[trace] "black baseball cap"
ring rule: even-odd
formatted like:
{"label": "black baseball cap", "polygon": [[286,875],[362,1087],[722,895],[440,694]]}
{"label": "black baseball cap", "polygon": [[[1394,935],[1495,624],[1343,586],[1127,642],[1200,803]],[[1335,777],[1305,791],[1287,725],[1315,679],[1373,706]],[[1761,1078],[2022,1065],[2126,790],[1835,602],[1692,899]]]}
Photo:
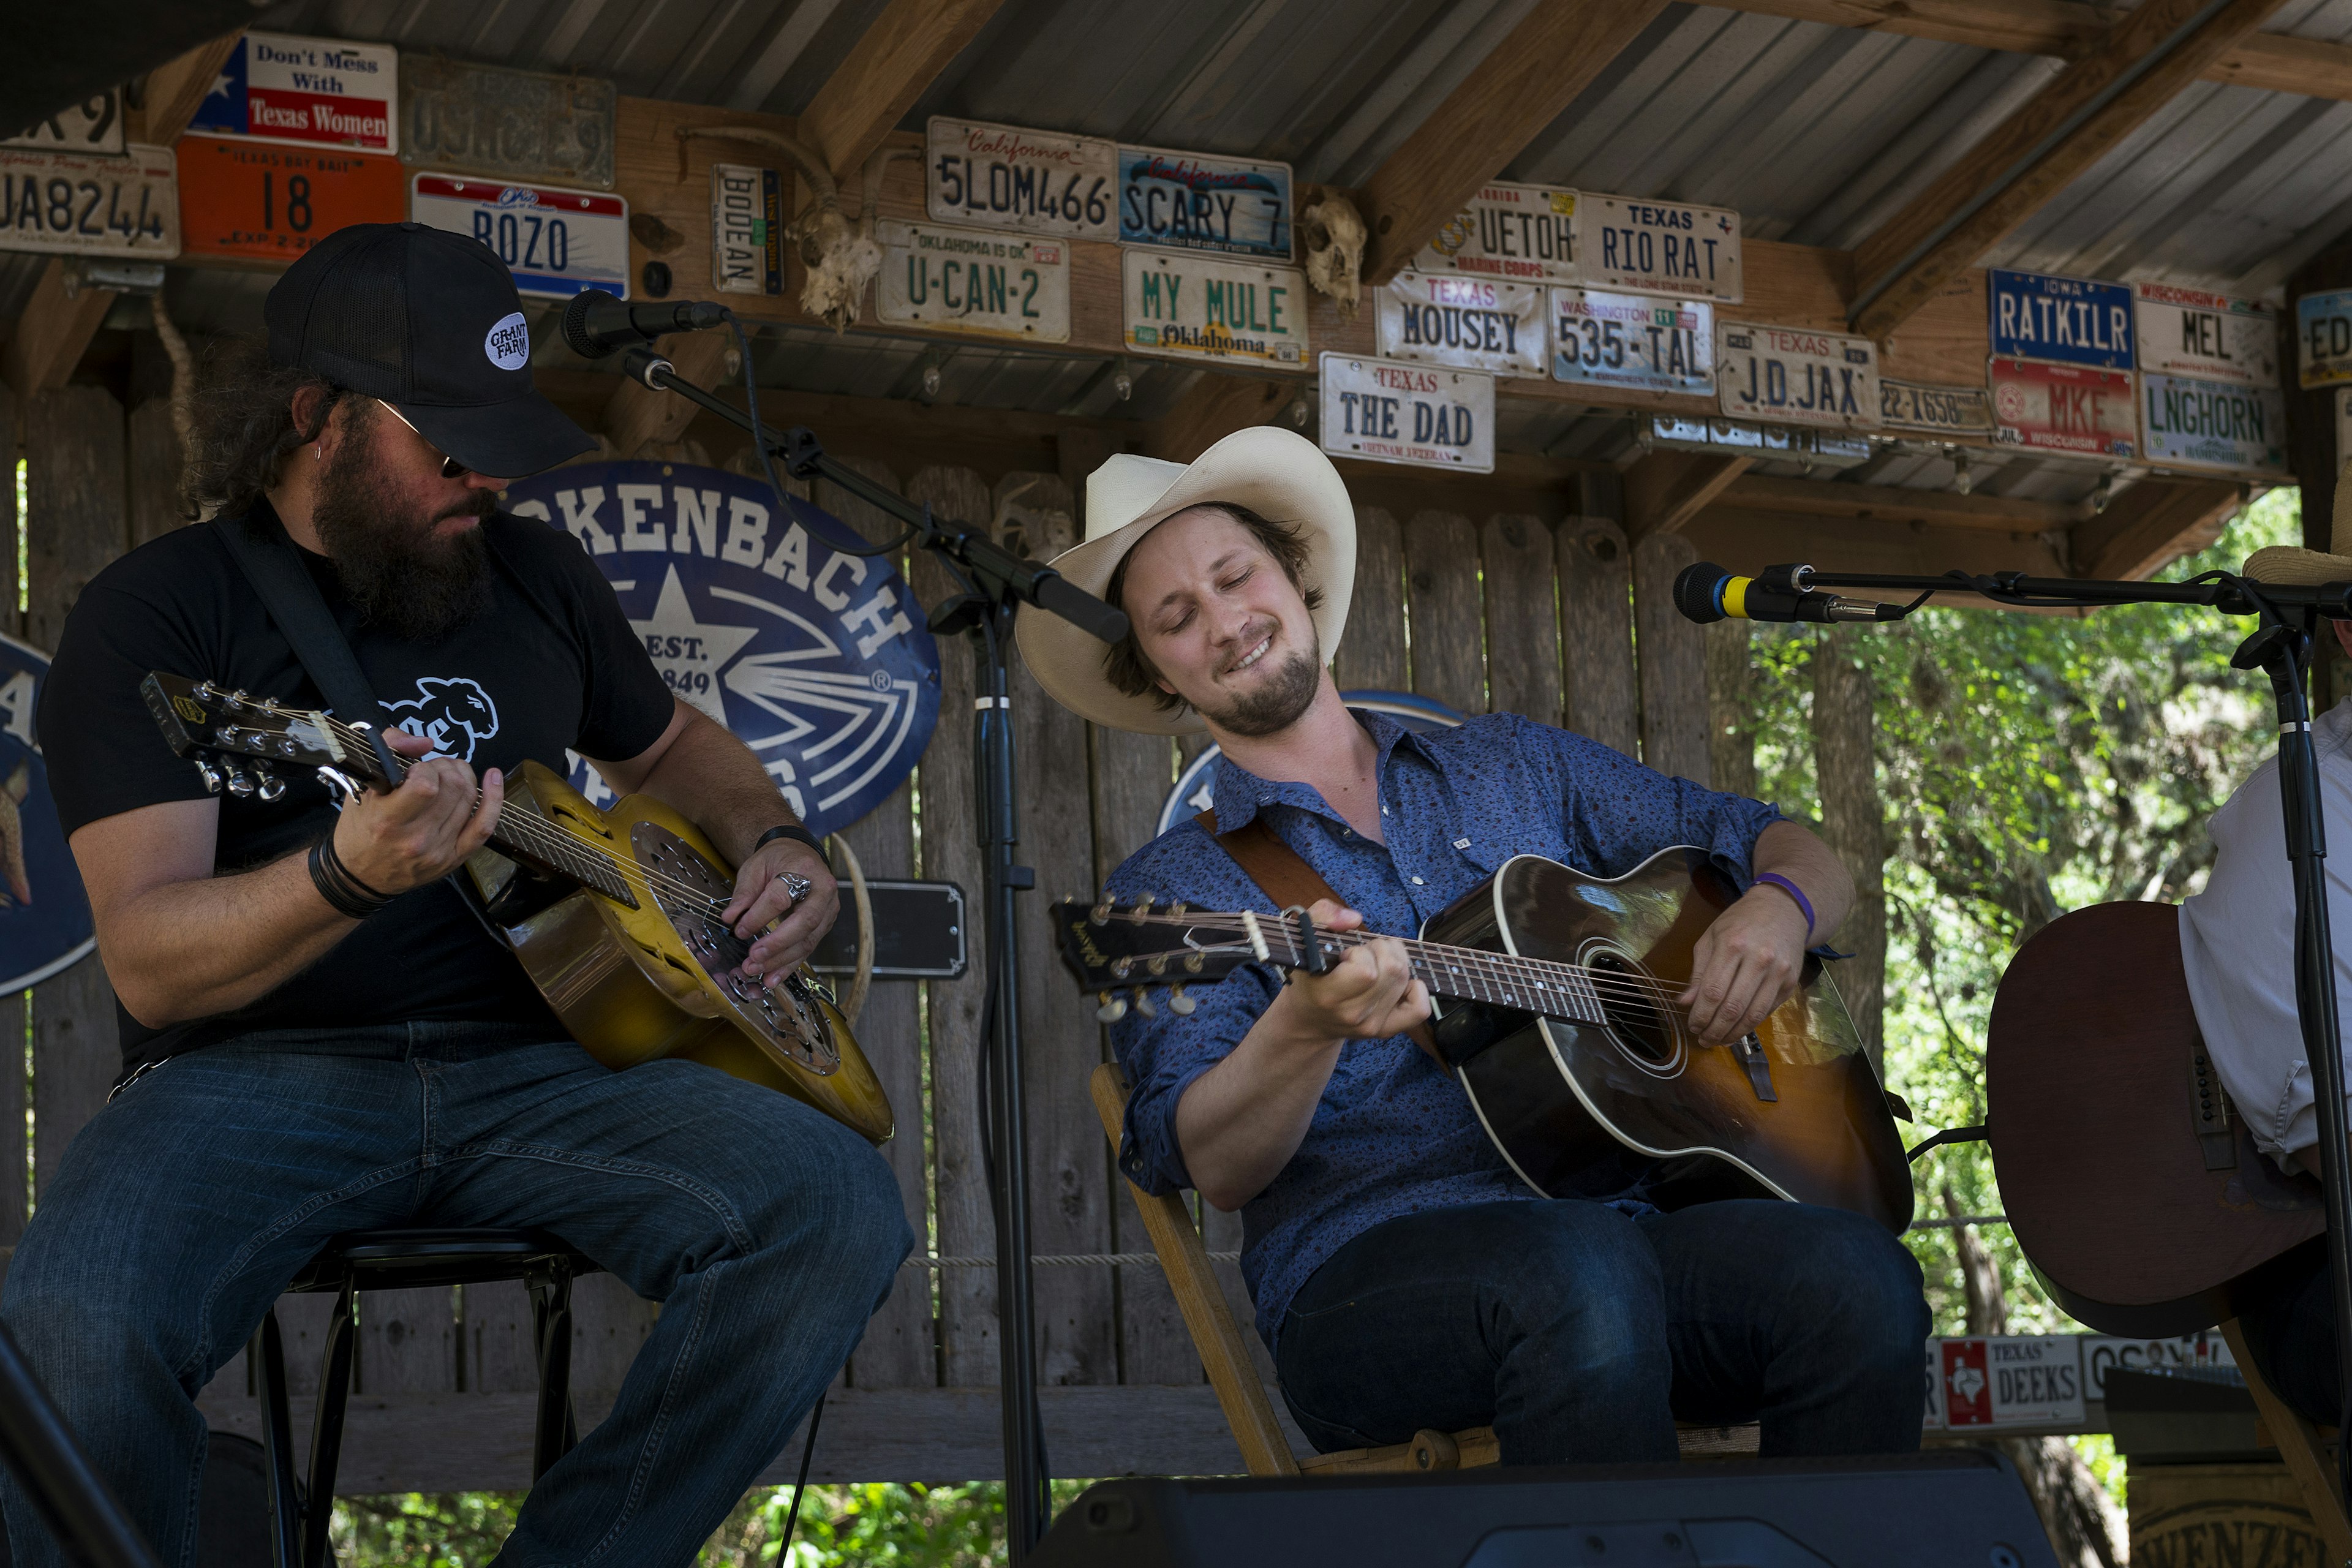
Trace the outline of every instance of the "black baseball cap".
{"label": "black baseball cap", "polygon": [[537,473],[596,447],[596,442],[535,388],[529,366],[530,341],[510,270],[490,249],[471,237],[415,223],[353,225],[334,232],[299,257],[270,289],[264,305],[269,356],[278,363],[307,368],[332,384],[387,403],[426,440],[469,470],[515,479]]}

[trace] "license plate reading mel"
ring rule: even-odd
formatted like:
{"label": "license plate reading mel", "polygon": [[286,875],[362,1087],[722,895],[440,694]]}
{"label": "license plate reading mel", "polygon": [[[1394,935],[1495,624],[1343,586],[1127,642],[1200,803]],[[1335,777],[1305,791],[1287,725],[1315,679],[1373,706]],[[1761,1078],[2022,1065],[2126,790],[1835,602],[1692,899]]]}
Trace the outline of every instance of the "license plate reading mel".
{"label": "license plate reading mel", "polygon": [[411,219],[478,239],[493,250],[510,268],[520,294],[565,299],[589,289],[604,289],[625,300],[629,297],[627,214],[626,200],[617,195],[508,185],[497,181],[421,174],[414,177]]}
{"label": "license plate reading mel", "polygon": [[1705,395],[1714,389],[1715,310],[1709,301],[1667,300],[1561,287],[1549,291],[1554,335],[1553,375],[1559,381]]}
{"label": "license plate reading mel", "polygon": [[2277,318],[2259,303],[2168,284],[2144,281],[2138,284],[2134,306],[2141,371],[2254,387],[2278,386]]}
{"label": "license plate reading mel", "polygon": [[882,321],[983,336],[1066,343],[1070,335],[1068,247],[1066,242],[1037,240],[996,231],[959,229],[882,220],[875,231],[885,251],[876,295],[877,315]]}
{"label": "license plate reading mel", "polygon": [[1116,188],[1119,152],[1113,142],[936,117],[927,121],[926,210],[935,222],[1105,241],[1118,239]]}
{"label": "license plate reading mel", "polygon": [[1321,443],[1326,452],[1384,462],[1475,472],[1493,471],[1494,380],[1483,374],[1327,353],[1320,358]]}
{"label": "license plate reading mel", "polygon": [[0,148],[0,249],[163,260],[178,256],[181,241],[173,155],[169,148],[134,144],[123,159]]}
{"label": "license plate reading mel", "polygon": [[1717,357],[1721,411],[1731,417],[1835,428],[1875,428],[1882,423],[1880,389],[1874,344],[1870,339],[1727,321],[1719,326],[1720,347]]}

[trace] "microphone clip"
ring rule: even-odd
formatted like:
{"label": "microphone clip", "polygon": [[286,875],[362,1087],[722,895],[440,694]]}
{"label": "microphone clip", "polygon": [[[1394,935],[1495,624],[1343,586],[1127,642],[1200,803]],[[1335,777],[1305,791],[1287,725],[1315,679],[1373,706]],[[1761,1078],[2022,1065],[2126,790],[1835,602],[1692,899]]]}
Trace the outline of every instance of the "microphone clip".
{"label": "microphone clip", "polygon": [[624,374],[654,391],[665,390],[664,384],[656,377],[676,374],[673,363],[656,353],[647,346],[641,345],[627,350],[623,363]]}

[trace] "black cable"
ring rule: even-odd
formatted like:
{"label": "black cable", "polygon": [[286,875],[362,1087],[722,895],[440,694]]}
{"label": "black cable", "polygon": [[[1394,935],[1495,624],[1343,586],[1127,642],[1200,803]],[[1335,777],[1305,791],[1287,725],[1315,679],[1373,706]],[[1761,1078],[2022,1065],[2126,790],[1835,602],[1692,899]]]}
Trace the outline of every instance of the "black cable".
{"label": "black cable", "polygon": [[[739,319],[729,310],[726,320],[738,343],[746,395],[747,411],[751,422],[752,445],[782,517],[791,517],[791,507],[775,471],[766,433],[759,416],[753,355],[748,336]],[[866,547],[835,545],[841,553],[867,557],[887,555],[901,550],[919,531],[910,525],[888,543]]]}
{"label": "black cable", "polygon": [[777,1561],[781,1563],[790,1563],[791,1547],[803,1499],[805,1493],[814,1443],[825,1402],[825,1394],[821,1391],[812,1409],[793,1498],[788,1514],[785,1530],[780,1540]]}

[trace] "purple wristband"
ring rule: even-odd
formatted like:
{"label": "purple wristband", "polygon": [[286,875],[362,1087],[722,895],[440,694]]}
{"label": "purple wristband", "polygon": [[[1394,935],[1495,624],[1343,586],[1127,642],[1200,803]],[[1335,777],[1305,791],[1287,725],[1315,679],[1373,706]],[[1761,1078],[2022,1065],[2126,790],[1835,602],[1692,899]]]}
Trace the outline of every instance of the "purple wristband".
{"label": "purple wristband", "polygon": [[1769,884],[1785,892],[1794,900],[1807,921],[1807,941],[1811,941],[1815,921],[1814,910],[1805,894],[1793,881],[1777,873],[1766,872],[1756,875],[1754,882],[1759,885]]}

